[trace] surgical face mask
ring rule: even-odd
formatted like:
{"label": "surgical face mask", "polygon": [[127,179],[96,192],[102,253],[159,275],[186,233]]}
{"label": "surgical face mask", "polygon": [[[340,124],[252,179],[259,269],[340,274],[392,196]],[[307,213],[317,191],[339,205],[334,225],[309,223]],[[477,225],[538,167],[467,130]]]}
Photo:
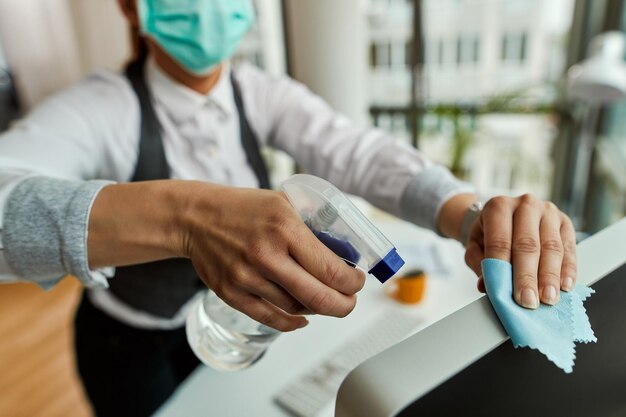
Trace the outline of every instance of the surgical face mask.
{"label": "surgical face mask", "polygon": [[173,58],[192,74],[203,76],[212,72],[220,62],[231,57],[239,43],[254,21],[254,9],[250,0],[138,0],[140,22],[143,33],[153,39]]}

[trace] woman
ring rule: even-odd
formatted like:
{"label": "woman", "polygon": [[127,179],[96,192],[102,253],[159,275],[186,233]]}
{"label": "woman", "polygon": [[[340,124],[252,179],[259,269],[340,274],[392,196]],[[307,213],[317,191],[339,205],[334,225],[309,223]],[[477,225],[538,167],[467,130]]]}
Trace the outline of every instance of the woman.
{"label": "woman", "polygon": [[138,58],[122,73],[100,72],[44,103],[0,139],[0,248],[0,275],[5,281],[28,279],[48,288],[68,273],[77,276],[89,289],[76,315],[76,343],[78,367],[88,395],[98,416],[151,415],[197,364],[181,330],[191,299],[206,284],[229,304],[260,322],[285,332],[306,326],[305,313],[345,317],[354,307],[357,293],[364,284],[364,274],[349,267],[315,239],[281,193],[257,188],[269,188],[267,173],[259,152],[260,143],[286,151],[308,172],[328,179],[345,191],[362,196],[380,208],[467,244],[466,262],[480,278],[480,261],[487,256],[512,261],[515,267],[514,298],[526,308],[558,303],[559,291],[573,288],[576,277],[575,240],[571,222],[553,204],[541,202],[531,196],[493,198],[482,211],[472,190],[413,149],[379,131],[355,128],[300,84],[286,78],[273,78],[250,66],[231,69],[227,60],[255,18],[250,0],[191,0],[183,3],[160,0],[118,0],[138,38]]}

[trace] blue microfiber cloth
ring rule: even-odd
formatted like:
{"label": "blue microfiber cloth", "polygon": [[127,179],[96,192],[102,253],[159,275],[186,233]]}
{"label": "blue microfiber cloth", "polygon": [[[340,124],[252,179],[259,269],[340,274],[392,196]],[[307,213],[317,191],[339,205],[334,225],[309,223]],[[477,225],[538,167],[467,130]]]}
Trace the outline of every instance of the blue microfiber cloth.
{"label": "blue microfiber cloth", "polygon": [[560,292],[560,302],[555,306],[540,305],[536,310],[526,309],[518,305],[513,298],[513,275],[511,263],[495,259],[485,259],[482,263],[483,276],[488,297],[496,313],[516,348],[521,347],[527,347],[538,350],[559,367],[567,373],[572,373],[575,356],[575,342],[589,343],[597,341],[590,324],[583,302],[594,293],[593,289],[578,285],[570,292]]}

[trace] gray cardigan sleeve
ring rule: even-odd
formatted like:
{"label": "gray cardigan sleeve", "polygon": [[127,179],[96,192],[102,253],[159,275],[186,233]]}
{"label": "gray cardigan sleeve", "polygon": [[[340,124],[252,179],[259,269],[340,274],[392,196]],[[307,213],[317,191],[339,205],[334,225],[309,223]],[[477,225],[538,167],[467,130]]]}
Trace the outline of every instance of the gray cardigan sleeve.
{"label": "gray cardigan sleeve", "polygon": [[416,175],[405,190],[402,196],[401,203],[401,216],[406,220],[439,233],[437,226],[437,220],[442,206],[451,198],[457,195],[467,193],[475,193],[476,191],[474,187],[467,183],[460,181],[453,176],[449,170],[441,166],[434,165],[425,169]]}
{"label": "gray cardigan sleeve", "polygon": [[37,283],[45,288],[51,287],[63,277],[69,275],[75,276],[87,287],[108,287],[106,276],[110,271],[91,271],[88,266],[87,243],[88,220],[92,205],[99,191],[111,182],[101,181],[72,181],[40,177],[32,177],[20,182],[9,195],[4,208],[4,220],[2,237],[4,248],[4,255],[8,265],[18,277]]}

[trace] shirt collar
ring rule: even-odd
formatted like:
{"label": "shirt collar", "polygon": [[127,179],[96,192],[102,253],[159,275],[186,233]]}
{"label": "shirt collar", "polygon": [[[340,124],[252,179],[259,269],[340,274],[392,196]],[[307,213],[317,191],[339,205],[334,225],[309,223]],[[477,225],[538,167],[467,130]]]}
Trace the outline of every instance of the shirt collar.
{"label": "shirt collar", "polygon": [[165,110],[176,124],[181,124],[193,118],[198,112],[207,107],[214,107],[226,118],[233,114],[235,105],[230,80],[231,69],[229,63],[224,63],[224,67],[217,83],[209,93],[204,95],[192,90],[170,78],[156,63],[153,59],[149,59],[146,66],[146,75],[153,97]]}

